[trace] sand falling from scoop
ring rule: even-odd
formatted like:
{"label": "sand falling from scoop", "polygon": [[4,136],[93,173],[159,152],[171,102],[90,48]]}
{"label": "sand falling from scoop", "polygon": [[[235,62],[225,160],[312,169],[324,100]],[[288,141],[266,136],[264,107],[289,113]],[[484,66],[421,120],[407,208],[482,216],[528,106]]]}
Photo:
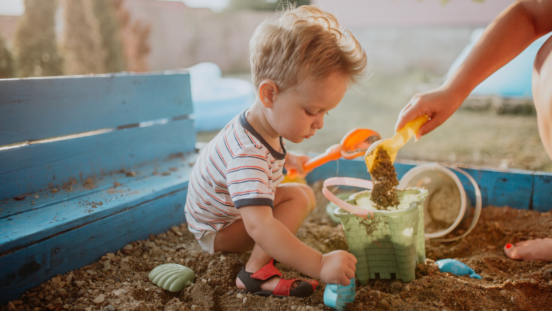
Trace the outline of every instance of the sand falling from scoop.
{"label": "sand falling from scoop", "polygon": [[394,187],[399,185],[395,168],[387,152],[382,148],[377,148],[376,155],[374,162],[370,171],[369,171],[372,177],[373,187],[371,194],[371,199],[375,204],[378,209],[387,209],[387,207],[399,205],[399,201]]}

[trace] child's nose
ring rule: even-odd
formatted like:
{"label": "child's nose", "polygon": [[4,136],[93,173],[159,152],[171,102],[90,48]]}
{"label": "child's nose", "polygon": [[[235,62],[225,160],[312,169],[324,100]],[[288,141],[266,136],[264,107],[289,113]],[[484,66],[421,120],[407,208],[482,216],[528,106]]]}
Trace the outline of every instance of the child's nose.
{"label": "child's nose", "polygon": [[312,125],[313,128],[316,129],[322,129],[323,127],[324,121],[324,117],[323,115],[321,116],[316,118],[314,123]]}

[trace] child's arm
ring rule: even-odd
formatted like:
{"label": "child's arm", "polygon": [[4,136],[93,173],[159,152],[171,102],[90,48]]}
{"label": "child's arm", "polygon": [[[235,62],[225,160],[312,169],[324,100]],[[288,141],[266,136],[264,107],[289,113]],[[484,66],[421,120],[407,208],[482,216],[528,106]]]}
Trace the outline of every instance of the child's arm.
{"label": "child's arm", "polygon": [[518,55],[534,41],[552,30],[552,0],[531,0],[516,2],[503,11],[487,28],[465,60],[443,85],[435,90],[413,96],[409,103],[401,111],[395,130],[401,130],[407,123],[424,114],[432,118],[420,128],[417,134],[417,139],[430,132],[443,123],[457,110],[473,89],[488,77]]}
{"label": "child's arm", "polygon": [[273,258],[309,276],[323,281],[330,284],[336,284],[349,285],[350,279],[354,277],[356,268],[356,258],[352,255],[344,251],[336,251],[323,255],[319,252],[309,247],[300,241],[278,220],[273,217],[272,209],[268,206],[248,206],[240,208],[240,212],[247,232],[260,247]]}

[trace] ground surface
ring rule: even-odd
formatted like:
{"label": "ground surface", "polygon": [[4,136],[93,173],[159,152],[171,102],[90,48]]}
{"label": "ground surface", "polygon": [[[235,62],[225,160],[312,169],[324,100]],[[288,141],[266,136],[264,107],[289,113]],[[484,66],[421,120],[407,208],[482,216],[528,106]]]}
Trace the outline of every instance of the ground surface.
{"label": "ground surface", "polygon": [[[511,168],[546,171],[552,171],[552,162],[548,157],[540,141],[535,115],[498,115],[491,110],[481,111],[473,111],[460,109],[446,123],[416,143],[411,142],[401,149],[397,158],[401,159],[435,161],[492,167]],[[366,127],[377,131],[384,137],[392,136],[398,114],[414,94],[432,89],[441,83],[441,79],[414,72],[399,76],[386,76],[375,73],[364,86],[355,88],[349,91],[342,102],[325,119],[324,128],[311,138],[299,144],[288,143],[288,149],[306,152],[322,152],[331,145],[339,142],[348,131],[355,127]],[[198,142],[208,142],[216,132],[198,134]],[[232,76],[245,79],[251,79],[248,74]]]}
{"label": "ground surface", "polygon": [[[238,293],[234,285],[235,277],[248,258],[248,254],[210,254],[202,253],[196,241],[183,225],[143,241],[136,241],[113,254],[107,254],[91,265],[58,276],[31,290],[18,299],[0,307],[1,310],[198,310],[331,310],[323,305],[324,284],[310,297],[305,299],[291,298],[282,299],[257,297]],[[552,212],[544,213],[518,210],[505,207],[488,207],[483,210],[481,219],[473,232],[461,241],[452,243],[426,243],[426,262],[417,266],[417,279],[407,284],[396,280],[371,280],[367,286],[357,284],[356,299],[346,310],[549,310],[552,303],[552,264],[540,261],[526,262],[510,260],[502,253],[502,247],[507,243],[536,238],[552,237]],[[327,201],[321,194],[319,183],[314,185],[318,201],[317,209],[311,214],[298,233],[298,237],[307,244],[324,253],[339,249],[348,249],[341,225],[333,224],[324,212]],[[148,281],[148,273],[156,266],[165,263],[176,263],[188,266],[196,272],[196,282],[179,293],[171,293],[161,289]],[[456,258],[472,267],[484,279],[480,280],[440,273],[433,261],[445,258]],[[299,273],[292,269],[278,264],[286,277],[299,277]]]}

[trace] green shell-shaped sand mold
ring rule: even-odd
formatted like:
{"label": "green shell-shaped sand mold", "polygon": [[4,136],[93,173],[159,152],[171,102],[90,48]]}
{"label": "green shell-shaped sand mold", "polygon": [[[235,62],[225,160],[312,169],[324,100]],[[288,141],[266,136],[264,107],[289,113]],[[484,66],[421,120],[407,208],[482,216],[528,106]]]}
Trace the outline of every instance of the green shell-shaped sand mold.
{"label": "green shell-shaped sand mold", "polygon": [[177,292],[182,290],[186,286],[194,282],[195,274],[193,270],[187,267],[177,264],[164,264],[159,266],[158,266],[151,271],[148,276],[150,281],[162,288],[169,291],[173,292]]}

